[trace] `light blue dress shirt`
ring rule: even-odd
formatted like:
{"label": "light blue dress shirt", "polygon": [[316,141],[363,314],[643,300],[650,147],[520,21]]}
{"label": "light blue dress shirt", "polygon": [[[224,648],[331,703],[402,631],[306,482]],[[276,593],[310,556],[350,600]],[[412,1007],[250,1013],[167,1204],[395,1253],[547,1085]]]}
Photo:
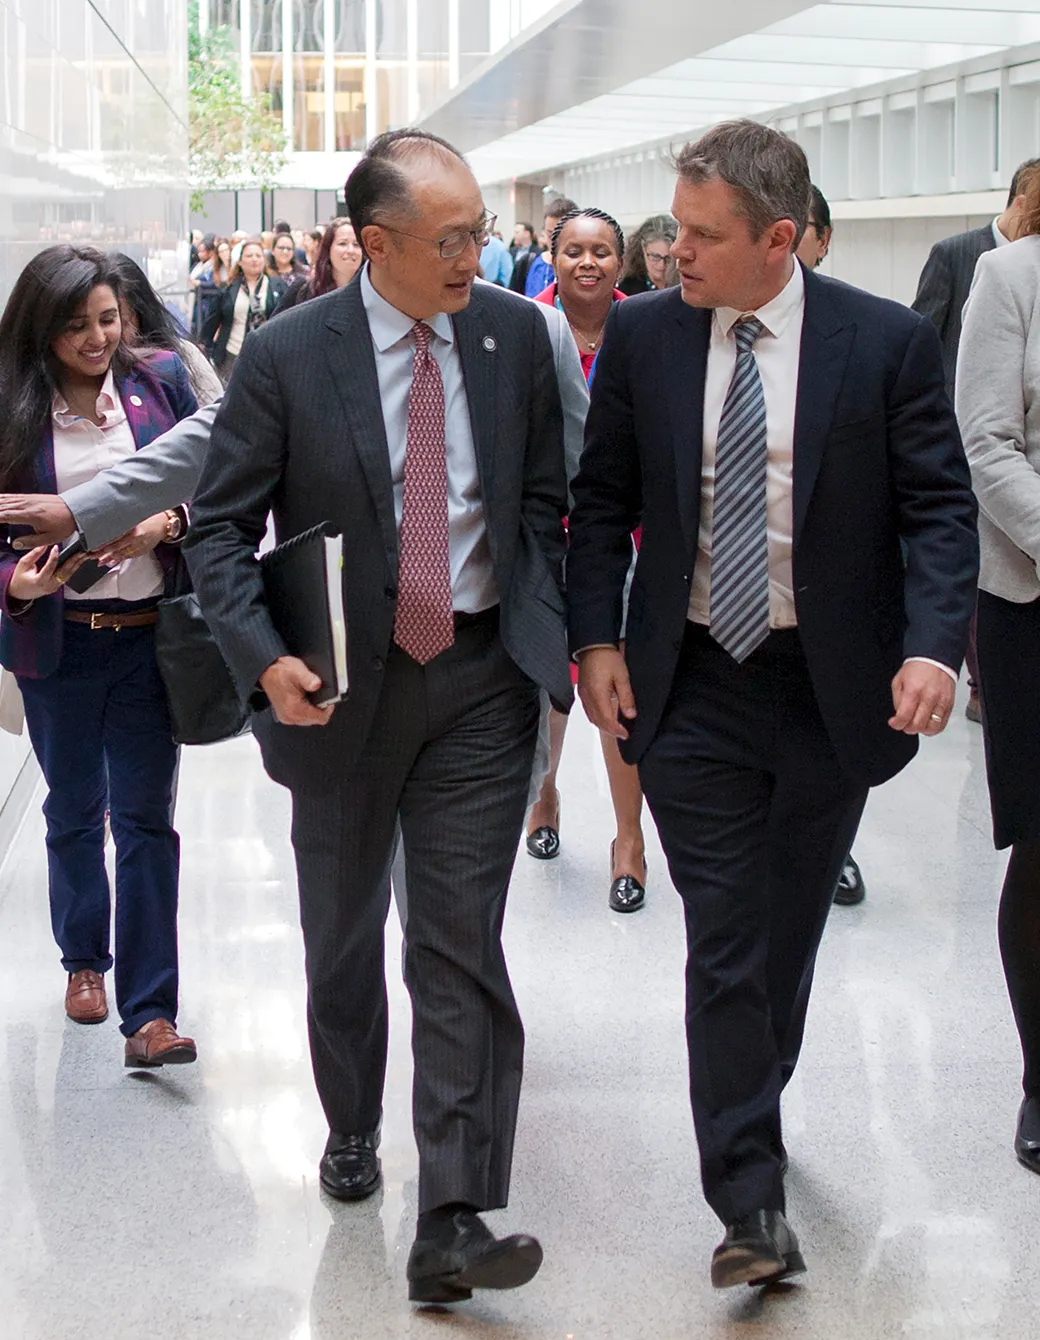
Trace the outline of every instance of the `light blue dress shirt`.
{"label": "light blue dress shirt", "polygon": [[485,280],[507,288],[513,273],[514,263],[504,242],[492,234],[481,252],[480,263]]}
{"label": "light blue dress shirt", "polygon": [[[448,483],[448,520],[453,607],[457,612],[478,613],[500,602],[492,565],[467,398],[452,322],[448,315],[440,312],[425,321],[433,333],[429,348],[440,369],[445,396],[445,431]],[[389,456],[398,535],[402,517],[409,400],[412,382],[415,345],[411,331],[415,320],[394,307],[375,291],[366,265],[361,277],[362,297],[372,338]]]}

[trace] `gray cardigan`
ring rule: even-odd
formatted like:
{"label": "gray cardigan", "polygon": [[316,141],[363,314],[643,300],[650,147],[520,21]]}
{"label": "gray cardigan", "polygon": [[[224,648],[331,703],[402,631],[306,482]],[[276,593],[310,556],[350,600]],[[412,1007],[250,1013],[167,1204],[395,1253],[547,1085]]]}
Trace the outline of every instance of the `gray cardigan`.
{"label": "gray cardigan", "polygon": [[1040,316],[1040,236],[1030,236],[980,256],[966,306],[956,374],[956,408],[980,510],[979,531],[981,554],[980,589],[1019,604],[1040,598]]}
{"label": "gray cardigan", "polygon": [[[96,548],[127,531],[143,519],[192,497],[206,456],[213,422],[220,405],[219,399],[187,418],[130,458],[62,494],[90,548]],[[564,442],[568,482],[574,477],[581,452],[589,395],[578,352],[562,313],[544,304],[537,304],[549,331],[564,417]],[[517,303],[529,301],[517,295]]]}

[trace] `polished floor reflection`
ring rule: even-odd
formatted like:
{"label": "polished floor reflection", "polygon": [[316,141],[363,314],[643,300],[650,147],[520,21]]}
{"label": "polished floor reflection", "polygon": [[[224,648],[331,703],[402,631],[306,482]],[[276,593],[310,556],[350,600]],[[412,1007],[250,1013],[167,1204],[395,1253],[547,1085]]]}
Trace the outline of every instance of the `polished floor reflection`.
{"label": "polished floor reflection", "polygon": [[0,1334],[7,1340],[46,1340],[91,1332],[116,1340],[351,1340],[445,1335],[506,1340],[695,1340],[737,1336],[1017,1340],[1036,1335],[1036,1250],[1040,1181],[1018,1167],[1011,1151],[1019,1062],[996,951],[995,908],[1003,862],[990,848],[980,732],[959,717],[904,776],[872,796],[856,850],[870,890],[863,907],[835,910],[821,956],[805,1051],[786,1104],[790,1212],[810,1264],[805,1284],[780,1291],[712,1294],[706,1268],[719,1228],[698,1195],[683,1053],[681,915],[654,840],[646,910],[626,918],[606,908],[610,808],[596,737],[576,715],[562,768],[563,854],[553,863],[518,857],[507,930],[511,967],[529,1036],[512,1205],[493,1222],[538,1233],[547,1251],[543,1273],[523,1292],[483,1297],[448,1314],[416,1311],[405,1301],[404,1266],[414,1220],[416,1164],[409,1124],[408,1009],[398,970],[398,926],[388,928],[393,1030],[382,1155],[387,1186],[378,1202],[338,1207],[320,1196],[315,1174],[325,1132],[307,1066],[301,962],[284,794],[263,779],[251,740],[185,753],[178,815],[184,844],[181,1025],[199,1041],[197,1066],[152,1074],[124,1072],[116,1022],[85,1029],[63,1018],[63,977],[47,924],[42,821],[34,809],[0,876],[0,940],[8,949],[0,986]]}

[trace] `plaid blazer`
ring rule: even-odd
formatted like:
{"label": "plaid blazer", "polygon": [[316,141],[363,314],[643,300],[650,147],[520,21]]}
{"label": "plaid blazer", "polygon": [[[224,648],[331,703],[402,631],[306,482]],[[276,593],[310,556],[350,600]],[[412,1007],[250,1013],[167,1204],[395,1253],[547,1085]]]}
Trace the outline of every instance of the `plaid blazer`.
{"label": "plaid blazer", "polygon": [[[0,664],[16,675],[36,679],[49,677],[59,665],[63,641],[63,593],[36,600],[24,613],[12,616],[8,603],[8,585],[21,553],[12,549],[12,539],[28,530],[24,527],[0,528]],[[129,375],[115,380],[138,450],[146,446],[198,408],[184,364],[176,354],[158,350],[139,360]],[[20,490],[55,494],[57,490],[52,427],[49,418],[39,450],[25,478],[14,483]],[[165,573],[167,592],[171,591],[182,566],[179,547],[160,544],[154,552]]]}

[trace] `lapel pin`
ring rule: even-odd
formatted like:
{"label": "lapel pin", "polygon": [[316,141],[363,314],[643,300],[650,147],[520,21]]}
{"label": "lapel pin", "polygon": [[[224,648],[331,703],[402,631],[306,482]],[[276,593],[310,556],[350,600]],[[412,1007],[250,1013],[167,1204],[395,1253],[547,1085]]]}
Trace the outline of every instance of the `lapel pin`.
{"label": "lapel pin", "polygon": [[141,407],[143,403],[142,398],[135,394],[130,396],[130,402],[133,406],[137,407]]}
{"label": "lapel pin", "polygon": [[495,350],[497,346],[495,339],[489,335],[490,336],[485,336],[482,342],[484,349],[490,352]]}

